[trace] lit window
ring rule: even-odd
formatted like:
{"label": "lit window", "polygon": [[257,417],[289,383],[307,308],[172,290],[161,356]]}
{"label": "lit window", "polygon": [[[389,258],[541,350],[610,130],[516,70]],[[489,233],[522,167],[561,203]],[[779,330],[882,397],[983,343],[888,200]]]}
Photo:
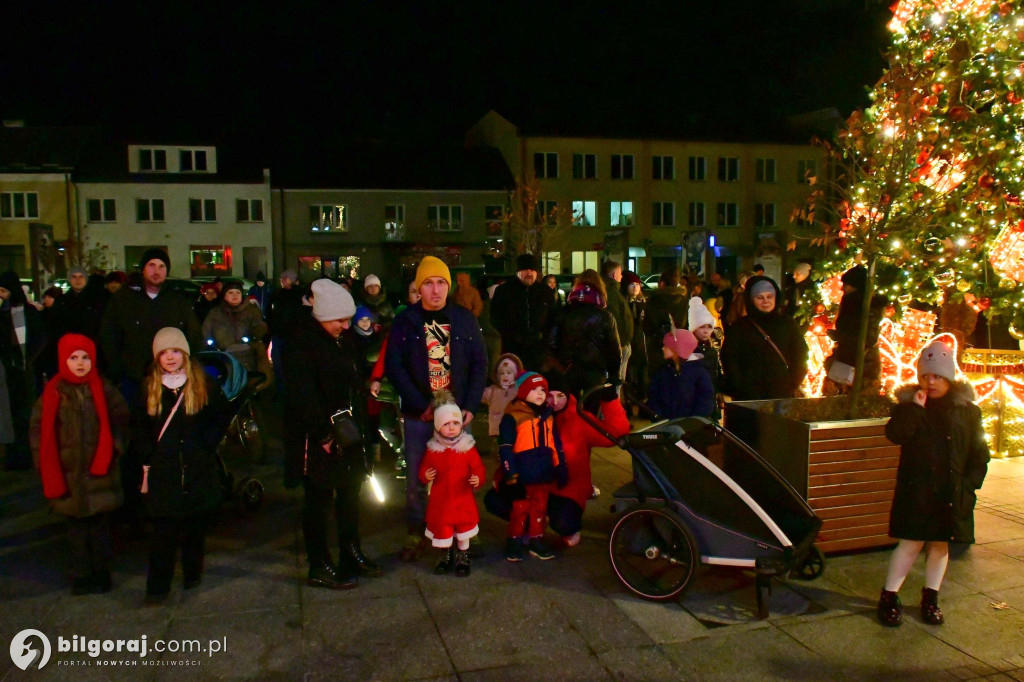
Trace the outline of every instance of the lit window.
{"label": "lit window", "polygon": [[345,205],[310,205],[309,210],[310,228],[311,232],[342,232],[347,231],[347,213]]}
{"label": "lit window", "polygon": [[610,202],[610,225],[614,227],[627,227],[632,225],[633,217],[633,202],[621,201],[623,202]]}
{"label": "lit window", "polygon": [[428,229],[436,231],[448,232],[462,231],[462,205],[432,205],[428,207],[427,215]]}
{"label": "lit window", "polygon": [[573,224],[577,226],[592,226],[596,225],[596,201],[572,201]]}

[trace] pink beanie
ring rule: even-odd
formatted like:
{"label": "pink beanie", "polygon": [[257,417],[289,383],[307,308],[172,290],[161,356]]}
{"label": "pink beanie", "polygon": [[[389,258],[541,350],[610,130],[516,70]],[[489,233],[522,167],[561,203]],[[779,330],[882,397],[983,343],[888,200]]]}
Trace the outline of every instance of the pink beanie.
{"label": "pink beanie", "polygon": [[666,334],[663,340],[663,345],[673,351],[681,360],[687,360],[697,347],[698,342],[693,333],[685,329],[678,329],[674,332],[670,332]]}

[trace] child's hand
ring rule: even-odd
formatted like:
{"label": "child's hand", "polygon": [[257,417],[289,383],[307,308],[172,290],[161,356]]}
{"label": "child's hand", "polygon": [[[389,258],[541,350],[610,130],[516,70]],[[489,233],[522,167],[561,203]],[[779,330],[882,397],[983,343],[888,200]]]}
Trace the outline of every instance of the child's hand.
{"label": "child's hand", "polygon": [[424,475],[427,481],[433,481],[437,474],[436,468],[428,468]]}
{"label": "child's hand", "polygon": [[923,407],[926,405],[927,395],[927,391],[923,389],[918,389],[915,393],[913,397],[913,401],[917,404]]}
{"label": "child's hand", "polygon": [[468,481],[470,485],[474,488],[479,487],[480,481],[479,477],[474,474],[469,477]]}
{"label": "child's hand", "polygon": [[377,397],[379,394],[381,386],[381,381],[371,381],[369,388],[370,393],[373,397]]}

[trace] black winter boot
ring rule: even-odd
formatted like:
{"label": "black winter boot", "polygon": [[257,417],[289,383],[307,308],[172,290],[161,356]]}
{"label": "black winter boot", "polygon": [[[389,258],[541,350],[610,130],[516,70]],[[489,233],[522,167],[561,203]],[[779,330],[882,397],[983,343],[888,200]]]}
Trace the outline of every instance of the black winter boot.
{"label": "black winter boot", "polygon": [[341,555],[358,575],[366,577],[378,577],[384,574],[379,565],[374,562],[364,555],[361,546],[360,540],[357,539],[344,543],[341,549]]}
{"label": "black winter boot", "polygon": [[923,588],[921,600],[921,616],[925,623],[932,625],[941,625],[944,621],[944,617],[937,603],[938,591],[928,588]]}
{"label": "black winter boot", "polygon": [[445,550],[442,558],[436,565],[433,572],[438,575],[444,575],[450,572],[455,566],[454,549],[450,547]]}
{"label": "black winter boot", "polygon": [[890,627],[896,627],[902,624],[901,604],[897,593],[883,589],[878,604],[877,610],[879,621],[884,625]]}
{"label": "black winter boot", "polygon": [[469,550],[458,550],[455,552],[454,561],[455,573],[457,577],[466,577],[470,575],[471,569],[471,560]]}
{"label": "black winter boot", "polygon": [[355,577],[344,577],[340,576],[337,570],[332,564],[328,558],[323,560],[311,561],[310,567],[307,579],[307,584],[314,587],[320,587],[339,590],[356,588],[357,584]]}

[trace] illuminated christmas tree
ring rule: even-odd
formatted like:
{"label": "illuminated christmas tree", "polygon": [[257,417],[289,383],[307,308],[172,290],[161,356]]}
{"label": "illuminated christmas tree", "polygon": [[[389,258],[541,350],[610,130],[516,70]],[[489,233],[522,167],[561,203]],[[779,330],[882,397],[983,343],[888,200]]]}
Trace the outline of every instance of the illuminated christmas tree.
{"label": "illuminated christmas tree", "polygon": [[817,178],[811,202],[796,217],[813,226],[812,244],[826,248],[827,256],[818,271],[826,277],[861,262],[870,270],[861,339],[866,338],[867,307],[873,293],[880,293],[903,305],[915,300],[938,304],[946,296],[962,297],[981,311],[990,308],[1006,312],[1016,329],[1024,330],[1024,211],[1021,205],[1024,177],[1024,15],[1020,0],[901,0],[893,8],[887,70],[871,91],[872,106],[851,116],[835,141],[826,145],[831,163],[827,178]]}

